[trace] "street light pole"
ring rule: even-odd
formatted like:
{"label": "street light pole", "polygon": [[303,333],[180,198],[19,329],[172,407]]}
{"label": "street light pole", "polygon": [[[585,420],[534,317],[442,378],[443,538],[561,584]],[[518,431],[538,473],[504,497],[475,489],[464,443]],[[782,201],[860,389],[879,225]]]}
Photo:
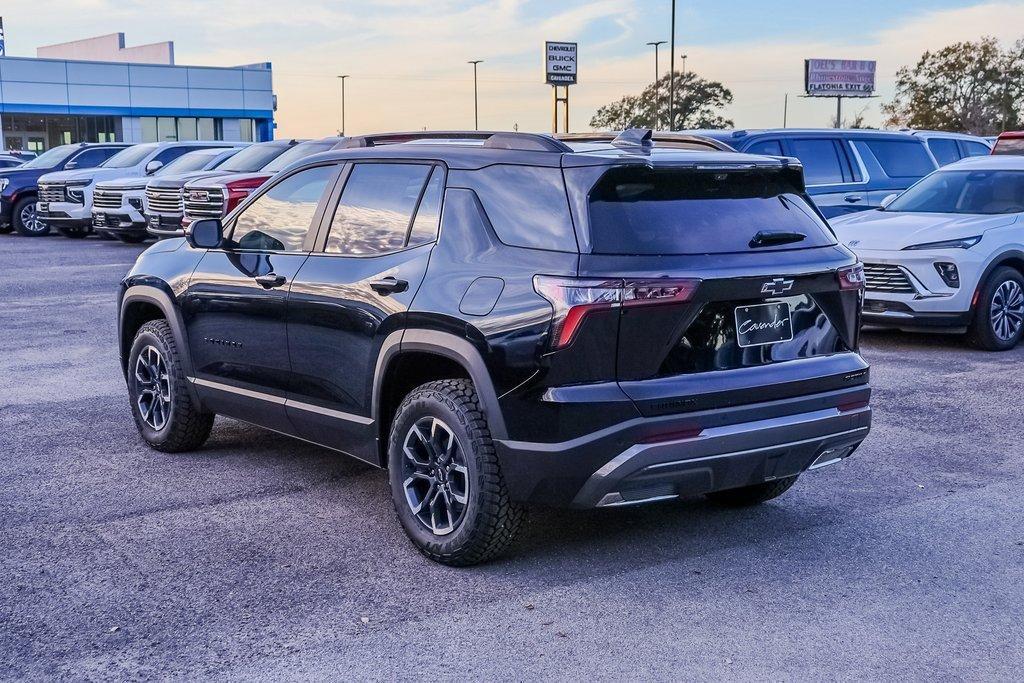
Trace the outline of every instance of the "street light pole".
{"label": "street light pole", "polygon": [[671,24],[670,47],[671,61],[669,103],[668,111],[669,113],[668,130],[672,131],[675,121],[675,89],[674,85],[675,77],[675,42],[676,4],[676,0],[671,0]]}
{"label": "street light pole", "polygon": [[467,62],[468,63],[473,65],[474,88],[474,130],[479,130],[478,117],[478,98],[477,75],[477,65],[485,60],[472,60]]}
{"label": "street light pole", "polygon": [[345,135],[345,80],[350,76],[346,74],[337,76],[341,83],[341,125],[340,134],[343,138]]}
{"label": "street light pole", "polygon": [[660,76],[659,63],[659,46],[667,42],[663,40],[661,41],[653,41],[645,44],[654,47],[655,63],[655,77],[654,81],[655,91],[655,127],[660,128],[660,118],[659,114],[660,108],[660,89],[658,81]]}

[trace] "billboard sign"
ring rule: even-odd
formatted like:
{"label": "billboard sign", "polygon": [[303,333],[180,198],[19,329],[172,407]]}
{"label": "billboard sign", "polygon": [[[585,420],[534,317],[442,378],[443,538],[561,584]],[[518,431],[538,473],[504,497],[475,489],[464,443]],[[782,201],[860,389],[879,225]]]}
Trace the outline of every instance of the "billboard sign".
{"label": "billboard sign", "polygon": [[808,96],[837,97],[871,97],[875,89],[876,61],[870,60],[805,59],[805,91]]}
{"label": "billboard sign", "polygon": [[545,46],[545,63],[546,83],[556,86],[567,86],[577,83],[577,43],[546,41]]}

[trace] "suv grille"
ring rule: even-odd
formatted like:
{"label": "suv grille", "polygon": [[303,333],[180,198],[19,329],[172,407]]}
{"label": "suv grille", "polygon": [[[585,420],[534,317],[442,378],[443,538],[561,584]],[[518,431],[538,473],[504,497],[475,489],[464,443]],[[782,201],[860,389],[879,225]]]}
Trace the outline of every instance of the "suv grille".
{"label": "suv grille", "polygon": [[866,278],[866,290],[891,293],[915,293],[915,289],[904,271],[898,266],[886,264],[863,264]]}
{"label": "suv grille", "polygon": [[65,189],[63,184],[46,184],[39,186],[38,200],[44,202],[65,202]]}
{"label": "suv grille", "polygon": [[93,197],[93,208],[114,209],[121,208],[123,191],[118,190],[114,190],[97,188],[94,192]]}
{"label": "suv grille", "polygon": [[149,210],[155,213],[166,214],[181,215],[183,211],[182,189],[159,189],[147,188],[146,195]]}
{"label": "suv grille", "polygon": [[184,208],[186,216],[191,219],[210,218],[221,218],[224,212],[225,200],[224,193],[221,188],[196,188],[184,190]]}

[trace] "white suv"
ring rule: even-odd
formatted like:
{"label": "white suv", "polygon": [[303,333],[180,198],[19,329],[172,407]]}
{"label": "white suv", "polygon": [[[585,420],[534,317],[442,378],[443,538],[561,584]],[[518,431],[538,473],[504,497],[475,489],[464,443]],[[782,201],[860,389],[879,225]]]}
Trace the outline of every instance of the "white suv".
{"label": "white suv", "polygon": [[864,263],[866,278],[864,322],[918,332],[922,330],[967,332],[972,343],[987,350],[1006,350],[1015,346],[1024,334],[1024,157],[992,156],[967,158],[944,167],[926,177],[900,195],[886,198],[881,209],[839,217],[830,221],[840,240],[858,254]]}
{"label": "white suv", "polygon": [[[68,237],[83,237],[95,228],[95,220],[93,213],[94,191],[97,182],[131,177],[138,178],[149,176],[166,164],[184,154],[199,149],[234,146],[233,142],[212,142],[190,141],[135,144],[114,155],[99,167],[56,172],[43,175],[39,180],[40,198],[37,208],[39,218]],[[47,200],[52,196],[61,200]]]}

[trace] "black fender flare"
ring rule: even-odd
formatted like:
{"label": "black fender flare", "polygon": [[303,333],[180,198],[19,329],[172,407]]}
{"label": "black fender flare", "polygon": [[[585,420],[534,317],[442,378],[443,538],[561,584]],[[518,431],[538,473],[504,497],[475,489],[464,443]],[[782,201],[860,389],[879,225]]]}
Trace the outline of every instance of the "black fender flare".
{"label": "black fender flare", "polygon": [[492,436],[495,440],[507,438],[507,431],[494,386],[487,368],[479,351],[466,339],[450,333],[435,330],[419,329],[392,332],[383,342],[375,369],[372,399],[372,418],[380,425],[380,403],[384,378],[390,362],[399,354],[406,351],[416,351],[433,353],[450,359],[458,363],[466,370],[474,384],[480,402],[486,416]]}
{"label": "black fender flare", "polygon": [[[190,350],[187,344],[187,339],[184,333],[184,325],[177,307],[169,294],[156,286],[144,284],[134,284],[128,286],[121,299],[118,312],[118,339],[122,370],[126,374],[126,355],[130,349],[126,347],[123,331],[125,326],[125,312],[130,304],[140,302],[154,305],[160,309],[170,328],[176,344],[180,351],[179,358],[183,365],[183,373],[190,378],[194,376],[192,366]],[[190,381],[189,390],[195,393]]]}

